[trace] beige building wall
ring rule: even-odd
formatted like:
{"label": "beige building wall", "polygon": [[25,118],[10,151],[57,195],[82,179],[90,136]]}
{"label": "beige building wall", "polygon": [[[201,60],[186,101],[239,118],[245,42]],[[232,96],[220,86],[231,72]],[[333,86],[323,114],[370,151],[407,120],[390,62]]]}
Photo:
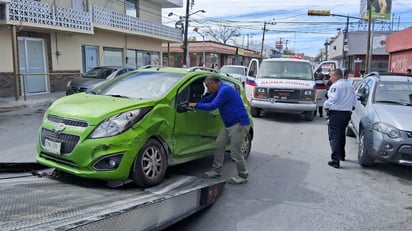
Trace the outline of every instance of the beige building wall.
{"label": "beige building wall", "polygon": [[0,72],[13,72],[13,59],[11,41],[12,41],[11,37],[11,33],[10,29],[2,28],[0,28],[0,49],[1,53],[0,58]]}
{"label": "beige building wall", "polygon": [[[95,30],[95,35],[81,34],[57,33],[51,33],[51,45],[52,63],[53,71],[76,70],[82,70],[82,45],[93,46],[97,46],[99,49],[99,61],[100,65],[105,65],[103,58],[103,47],[117,48],[121,48],[125,50],[129,49],[149,51],[156,51],[161,52],[161,41],[143,37],[133,37],[118,33],[101,30]],[[57,50],[60,55],[56,56]]]}
{"label": "beige building wall", "polygon": [[152,3],[148,1],[140,1],[140,18],[148,20],[161,24],[162,22],[161,14],[162,10],[160,6],[157,4]]}

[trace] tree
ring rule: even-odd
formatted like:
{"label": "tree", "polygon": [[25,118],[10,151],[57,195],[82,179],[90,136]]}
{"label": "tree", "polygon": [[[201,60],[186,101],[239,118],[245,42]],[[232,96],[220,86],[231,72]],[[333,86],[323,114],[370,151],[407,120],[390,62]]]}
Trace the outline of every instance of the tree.
{"label": "tree", "polygon": [[228,26],[226,25],[220,24],[216,27],[214,27],[208,26],[207,29],[205,33],[211,37],[215,40],[225,44],[230,40],[234,41],[234,37],[236,37],[240,36],[239,29],[235,27]]}

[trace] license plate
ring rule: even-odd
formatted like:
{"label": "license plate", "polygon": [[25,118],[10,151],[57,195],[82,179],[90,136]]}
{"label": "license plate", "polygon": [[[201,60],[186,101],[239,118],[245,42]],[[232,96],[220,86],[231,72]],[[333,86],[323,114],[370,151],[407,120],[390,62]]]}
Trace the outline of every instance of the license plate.
{"label": "license plate", "polygon": [[60,155],[61,153],[61,143],[59,142],[49,141],[51,140],[45,139],[45,143],[44,145],[45,151],[55,154],[56,154]]}

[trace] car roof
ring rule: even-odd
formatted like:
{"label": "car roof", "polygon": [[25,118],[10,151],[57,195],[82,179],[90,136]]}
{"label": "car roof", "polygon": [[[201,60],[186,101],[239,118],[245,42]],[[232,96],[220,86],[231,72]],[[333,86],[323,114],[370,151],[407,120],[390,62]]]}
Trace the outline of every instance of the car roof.
{"label": "car roof", "polygon": [[380,81],[389,81],[408,82],[412,82],[412,75],[410,75],[403,73],[383,73],[373,72],[369,74],[365,77],[369,77],[371,76],[376,78]]}
{"label": "car roof", "polygon": [[261,62],[267,62],[282,61],[287,61],[300,62],[309,63],[309,64],[311,63],[307,60],[302,59],[288,58],[268,58],[270,59],[265,59]]}
{"label": "car roof", "polygon": [[235,67],[244,68],[247,66],[239,65],[223,65],[222,68],[225,67]]}
{"label": "car roof", "polygon": [[152,66],[147,66],[143,69],[135,70],[138,71],[156,71],[165,72],[176,73],[180,73],[185,75],[191,73],[198,73],[207,74],[212,72],[214,74],[219,75],[225,79],[233,80],[233,79],[230,75],[226,73],[218,72],[215,70],[210,68],[204,67],[197,67],[197,66],[186,69],[187,68],[170,67],[156,66],[150,67]]}

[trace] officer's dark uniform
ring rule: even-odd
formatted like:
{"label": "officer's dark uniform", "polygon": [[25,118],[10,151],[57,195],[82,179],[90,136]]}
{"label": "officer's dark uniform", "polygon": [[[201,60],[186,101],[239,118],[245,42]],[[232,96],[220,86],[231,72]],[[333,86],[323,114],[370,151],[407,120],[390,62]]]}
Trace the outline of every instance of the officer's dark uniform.
{"label": "officer's dark uniform", "polygon": [[344,160],[345,156],[345,152],[344,149],[346,141],[345,131],[349,121],[351,117],[351,110],[355,107],[356,103],[356,95],[354,89],[350,83],[348,83],[346,79],[343,79],[341,75],[338,80],[334,83],[333,83],[328,92],[328,99],[325,101],[324,106],[325,110],[328,110],[329,114],[328,132],[330,145],[332,151],[331,156],[332,162],[331,160],[328,164],[333,167],[338,168],[340,167],[340,160]]}

